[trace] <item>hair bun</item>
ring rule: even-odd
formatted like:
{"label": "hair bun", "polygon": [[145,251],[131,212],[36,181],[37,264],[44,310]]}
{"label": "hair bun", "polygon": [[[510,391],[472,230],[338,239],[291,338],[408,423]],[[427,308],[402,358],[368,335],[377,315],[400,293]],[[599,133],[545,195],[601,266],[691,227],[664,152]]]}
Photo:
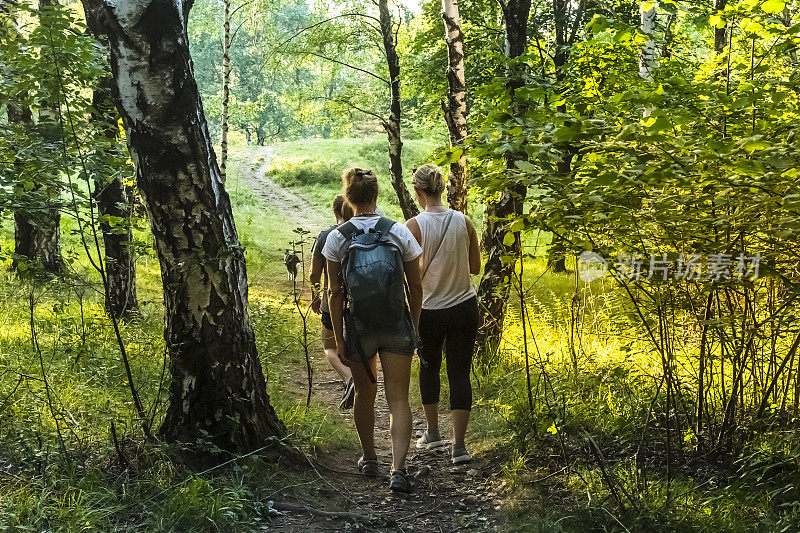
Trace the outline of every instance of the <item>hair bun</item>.
{"label": "hair bun", "polygon": [[414,171],[412,182],[415,187],[429,194],[438,195],[442,193],[445,189],[445,181],[441,170],[438,166],[431,164],[426,164]]}
{"label": "hair bun", "polygon": [[360,168],[351,168],[345,170],[342,175],[344,190],[348,201],[354,205],[362,205],[372,201],[378,196],[378,185],[377,178],[371,170],[364,170]]}

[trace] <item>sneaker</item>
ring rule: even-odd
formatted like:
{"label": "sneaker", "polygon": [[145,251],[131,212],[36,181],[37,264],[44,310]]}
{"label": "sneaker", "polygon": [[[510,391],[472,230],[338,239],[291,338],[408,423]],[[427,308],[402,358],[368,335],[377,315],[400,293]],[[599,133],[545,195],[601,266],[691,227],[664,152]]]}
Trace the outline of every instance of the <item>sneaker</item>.
{"label": "sneaker", "polygon": [[459,464],[470,462],[472,458],[471,454],[464,445],[458,446],[454,445],[452,449],[452,464],[456,465]]}
{"label": "sneaker", "polygon": [[355,386],[353,381],[351,377],[345,388],[345,390],[340,402],[339,407],[340,410],[347,410],[352,408],[354,403]]}
{"label": "sneaker", "polygon": [[412,492],[412,487],[406,468],[401,470],[393,470],[391,473],[391,477],[389,487],[391,491],[408,494]]}
{"label": "sneaker", "polygon": [[367,459],[362,455],[358,461],[358,468],[361,473],[366,477],[377,477],[379,473],[379,469],[377,459]]}
{"label": "sneaker", "polygon": [[445,446],[448,443],[439,435],[430,435],[426,430],[421,437],[417,441],[416,447],[419,448],[431,450]]}

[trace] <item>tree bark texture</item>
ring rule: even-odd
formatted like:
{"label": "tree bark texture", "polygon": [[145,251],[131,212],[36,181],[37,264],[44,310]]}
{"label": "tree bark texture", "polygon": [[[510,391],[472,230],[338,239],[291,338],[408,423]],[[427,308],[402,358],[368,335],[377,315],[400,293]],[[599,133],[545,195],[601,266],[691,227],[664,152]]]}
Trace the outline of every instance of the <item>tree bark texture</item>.
{"label": "tree bark texture", "polygon": [[[467,135],[467,114],[464,57],[463,45],[464,41],[457,0],[442,0],[442,16],[445,28],[445,39],[447,44],[448,64],[446,73],[449,91],[447,103],[443,105],[444,116],[448,127],[451,148],[462,148]],[[447,196],[448,202],[451,208],[466,213],[467,209],[467,159],[463,151],[458,160],[450,163],[449,184]]]}
{"label": "tree bark texture", "polygon": [[224,183],[226,175],[228,149],[229,111],[230,83],[230,76],[231,72],[230,61],[231,31],[230,33],[231,0],[223,0],[224,9],[223,40],[222,72],[223,76],[222,83],[222,117],[221,121],[220,166],[221,177]]}
{"label": "tree bark texture", "polygon": [[186,24],[191,4],[176,0],[84,0],[89,18],[96,19],[109,40],[118,111],[124,120],[137,172],[138,188],[144,196],[160,262],[167,322],[165,336],[170,356],[171,385],[168,411],[160,431],[165,440],[190,442],[206,437],[223,449],[250,450],[264,446],[266,438],[286,433],[270,404],[249,316],[246,264],[233,219],[229,197],[224,188],[212,146],[190,59]]}
{"label": "tree bark texture", "polygon": [[391,104],[389,117],[383,124],[388,137],[390,166],[391,182],[398,198],[399,204],[406,220],[419,214],[419,210],[403,179],[401,155],[402,151],[402,146],[400,122],[401,117],[400,82],[400,72],[399,59],[396,51],[395,34],[392,18],[387,0],[378,0],[380,26],[389,73],[390,81]]}
{"label": "tree bark texture", "polygon": [[[106,280],[105,308],[108,313],[118,319],[126,317],[138,307],[136,292],[136,281],[134,256],[131,249],[132,235],[130,220],[132,216],[131,198],[121,176],[103,176],[96,180],[94,194],[100,214],[118,222],[112,224],[104,220],[100,225],[103,237]],[[113,80],[105,77],[93,93],[94,120],[105,135],[108,145],[103,155],[107,162],[106,168],[113,168],[115,159],[119,159],[122,155],[116,150],[118,133],[112,86]],[[126,221],[120,225],[119,220]]]}
{"label": "tree bark texture", "polygon": [[[12,269],[16,270],[18,262],[17,256],[23,256],[27,258],[34,258],[32,242],[34,228],[32,221],[29,215],[20,210],[15,210],[14,215],[14,224],[15,256],[12,262]],[[7,105],[7,115],[9,123],[30,130],[33,124],[32,113],[29,106],[19,101],[9,101]],[[15,171],[17,182],[23,182],[22,178],[25,172],[24,163],[19,158],[15,158]]]}
{"label": "tree bark texture", "polygon": [[[519,240],[516,236],[510,245],[506,244],[507,224],[514,218],[522,214],[527,190],[526,186],[511,182],[497,198],[488,200],[485,207],[482,245],[487,254],[484,273],[479,285],[478,294],[483,313],[482,325],[479,331],[479,344],[493,353],[501,338],[507,302],[510,292],[510,282],[515,267],[516,261],[503,261],[503,257],[516,257],[519,253]],[[531,5],[530,0],[512,0],[502,5],[506,29],[506,53],[511,60],[525,53],[527,42],[527,24]],[[518,72],[511,72],[509,87],[512,93],[524,83]],[[510,157],[508,164],[510,176],[514,163]]]}
{"label": "tree bark texture", "polygon": [[[640,28],[642,32],[650,37],[640,51],[639,60],[639,74],[641,78],[648,81],[652,80],[652,73],[654,68],[655,48],[655,42],[652,35],[656,28],[657,14],[656,7],[654,6],[647,11],[641,10]],[[650,116],[648,111],[645,116]]]}

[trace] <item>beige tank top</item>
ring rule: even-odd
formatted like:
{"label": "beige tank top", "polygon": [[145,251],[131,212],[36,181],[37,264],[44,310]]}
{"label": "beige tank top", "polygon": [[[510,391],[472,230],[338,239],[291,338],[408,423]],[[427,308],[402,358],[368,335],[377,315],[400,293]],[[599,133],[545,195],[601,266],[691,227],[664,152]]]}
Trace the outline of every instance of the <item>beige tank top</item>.
{"label": "beige tank top", "polygon": [[[420,272],[426,272],[422,281],[423,289],[423,309],[437,310],[453,307],[475,296],[476,292],[469,271],[469,247],[470,241],[465,214],[455,210],[447,232],[443,236],[449,209],[442,212],[422,212],[416,218],[421,233],[423,253]],[[442,243],[432,263],[432,258],[440,239]]]}

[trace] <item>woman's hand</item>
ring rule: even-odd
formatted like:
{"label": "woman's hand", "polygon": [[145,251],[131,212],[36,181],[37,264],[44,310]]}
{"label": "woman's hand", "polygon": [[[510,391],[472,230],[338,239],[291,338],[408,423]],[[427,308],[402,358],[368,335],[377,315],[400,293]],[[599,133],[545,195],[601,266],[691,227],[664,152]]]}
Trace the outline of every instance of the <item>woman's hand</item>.
{"label": "woman's hand", "polygon": [[314,300],[312,300],[310,307],[313,312],[318,315],[322,314],[321,313],[321,299],[318,295]]}

